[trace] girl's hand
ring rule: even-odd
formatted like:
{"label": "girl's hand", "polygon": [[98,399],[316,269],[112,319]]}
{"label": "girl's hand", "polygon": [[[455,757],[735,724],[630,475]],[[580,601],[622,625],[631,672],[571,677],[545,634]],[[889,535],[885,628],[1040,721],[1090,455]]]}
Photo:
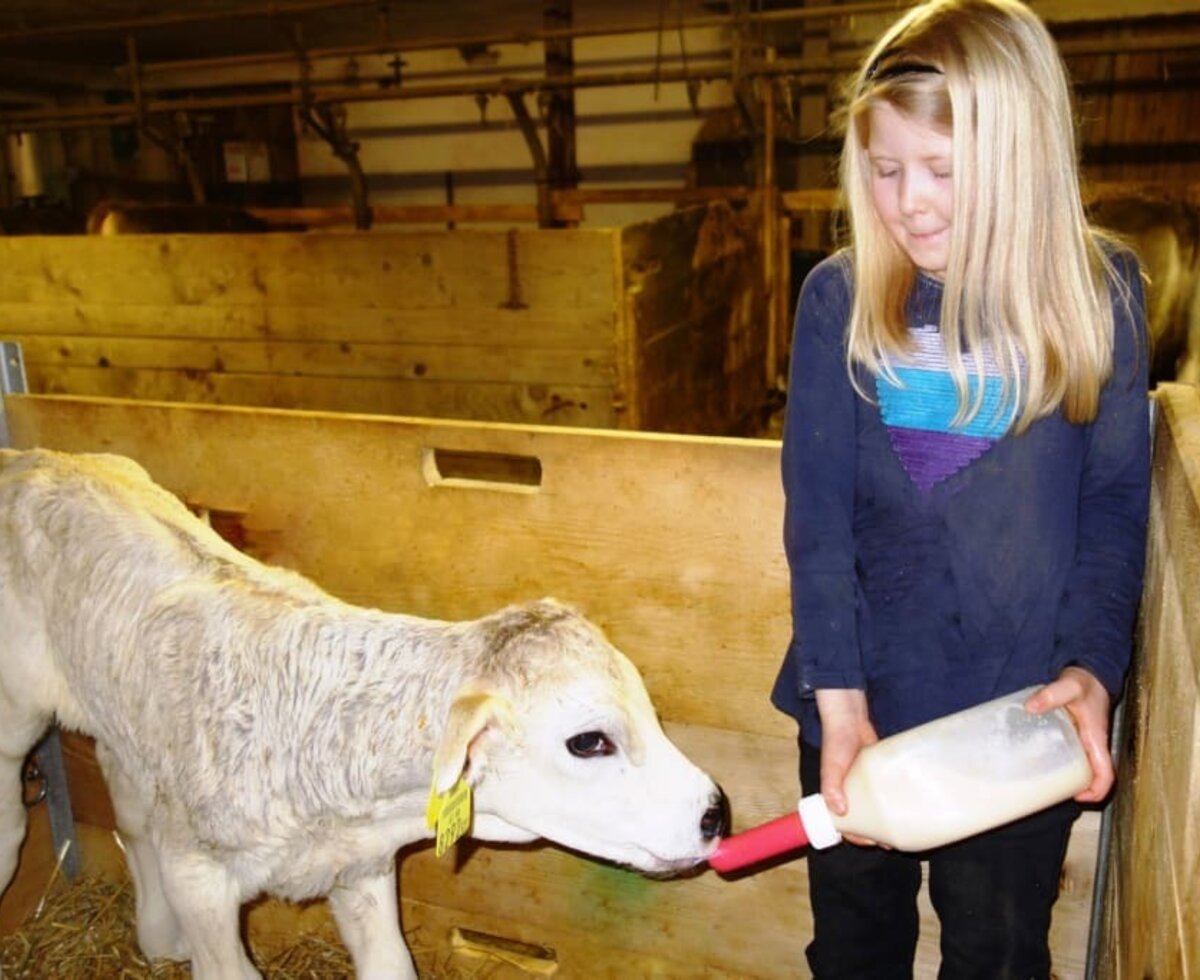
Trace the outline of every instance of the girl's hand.
{"label": "girl's hand", "polygon": [[[869,719],[865,691],[854,689],[823,689],[816,692],[817,705],[822,727],[822,738],[820,776],[822,795],[831,812],[837,815],[846,815],[847,803],[843,788],[845,775],[862,748],[878,741],[878,737]],[[874,841],[848,834],[845,839],[860,845],[874,845]]]}
{"label": "girl's hand", "polygon": [[1040,714],[1061,706],[1066,708],[1074,720],[1092,769],[1093,778],[1089,786],[1075,796],[1075,800],[1084,803],[1098,803],[1107,796],[1115,781],[1115,772],[1109,748],[1110,698],[1105,688],[1089,671],[1077,666],[1068,666],[1063,670],[1058,679],[1043,687],[1026,702],[1025,708],[1032,713]]}

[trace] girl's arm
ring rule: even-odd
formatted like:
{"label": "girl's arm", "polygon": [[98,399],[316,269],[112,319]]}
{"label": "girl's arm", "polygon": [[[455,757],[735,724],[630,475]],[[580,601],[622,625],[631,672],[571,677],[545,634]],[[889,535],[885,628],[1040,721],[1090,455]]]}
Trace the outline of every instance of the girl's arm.
{"label": "girl's arm", "polygon": [[793,635],[788,656],[797,660],[799,697],[811,699],[818,688],[864,688],[857,636],[855,554],[852,527],[855,475],[855,393],[846,372],[845,337],[851,291],[843,258],[823,261],[804,281],[796,314],[782,452],[782,475],[785,492],[784,541],[790,574]]}
{"label": "girl's arm", "polygon": [[819,265],[806,280],[798,303],[792,351],[782,461],[786,502],[784,536],[790,573],[793,635],[788,657],[794,660],[795,698],[816,700],[821,726],[821,782],[823,794],[835,813],[844,813],[843,776],[862,747],[877,740],[867,712],[856,620],[856,582],[853,531],[857,397],[846,371],[846,328],[850,305],[850,288],[844,257]]}
{"label": "girl's arm", "polygon": [[1114,297],[1114,372],[1102,395],[1098,416],[1090,427],[1080,490],[1077,555],[1059,611],[1056,627],[1054,668],[1060,677],[1032,698],[1029,710],[1044,711],[1062,705],[1073,715],[1092,764],[1094,782],[1076,798],[1085,803],[1103,799],[1113,784],[1113,768],[1108,746],[1109,707],[1119,696],[1132,651],[1134,625],[1142,591],[1150,481],[1150,441],[1148,399],[1148,357],[1144,294],[1136,259],[1125,253],[1114,261],[1129,288],[1129,302]]}

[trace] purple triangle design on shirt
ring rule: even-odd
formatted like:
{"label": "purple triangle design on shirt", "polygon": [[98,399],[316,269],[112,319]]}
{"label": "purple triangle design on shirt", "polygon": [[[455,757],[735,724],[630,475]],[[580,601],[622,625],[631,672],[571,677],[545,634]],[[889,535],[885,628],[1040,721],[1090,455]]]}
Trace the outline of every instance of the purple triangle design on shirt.
{"label": "purple triangle design on shirt", "polygon": [[888,431],[890,442],[901,464],[915,485],[924,492],[928,492],[936,485],[980,457],[994,445],[994,440],[990,438],[889,426]]}
{"label": "purple triangle design on shirt", "polygon": [[960,400],[947,367],[947,358],[936,326],[926,325],[909,329],[914,349],[903,364],[893,365],[891,373],[876,377],[878,404],[893,450],[909,478],[924,493],[981,457],[1007,432],[1012,410],[1004,411],[1003,385],[990,351],[984,348],[984,378],[968,380],[971,398],[982,391],[980,411],[963,423],[956,423]]}

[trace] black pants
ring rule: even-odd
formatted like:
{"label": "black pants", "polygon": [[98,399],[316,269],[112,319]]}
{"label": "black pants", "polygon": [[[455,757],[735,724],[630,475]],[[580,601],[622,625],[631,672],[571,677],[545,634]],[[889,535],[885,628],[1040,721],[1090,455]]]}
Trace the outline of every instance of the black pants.
{"label": "black pants", "polygon": [[[941,980],[976,978],[1026,980],[1050,977],[1048,938],[1051,910],[1056,897],[1071,826],[1081,810],[1070,801],[1030,817],[931,852],[912,854],[845,843],[824,851],[809,850],[807,858],[815,937],[807,949],[808,964],[816,980],[911,978],[918,931],[917,896],[922,880],[922,861],[928,861],[930,897],[941,923]],[[819,750],[801,741],[801,781],[805,795],[819,792]]]}

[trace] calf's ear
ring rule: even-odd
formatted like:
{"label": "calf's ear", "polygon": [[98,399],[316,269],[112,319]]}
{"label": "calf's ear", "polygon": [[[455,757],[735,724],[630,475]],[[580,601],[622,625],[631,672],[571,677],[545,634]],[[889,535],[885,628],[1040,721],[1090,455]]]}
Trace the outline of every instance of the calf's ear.
{"label": "calf's ear", "polygon": [[472,692],[459,694],[452,703],[441,741],[435,752],[433,764],[435,792],[446,793],[465,771],[469,771],[469,781],[475,784],[486,763],[486,750],[489,740],[504,733],[513,734],[517,728],[511,705],[507,699],[491,693]]}

